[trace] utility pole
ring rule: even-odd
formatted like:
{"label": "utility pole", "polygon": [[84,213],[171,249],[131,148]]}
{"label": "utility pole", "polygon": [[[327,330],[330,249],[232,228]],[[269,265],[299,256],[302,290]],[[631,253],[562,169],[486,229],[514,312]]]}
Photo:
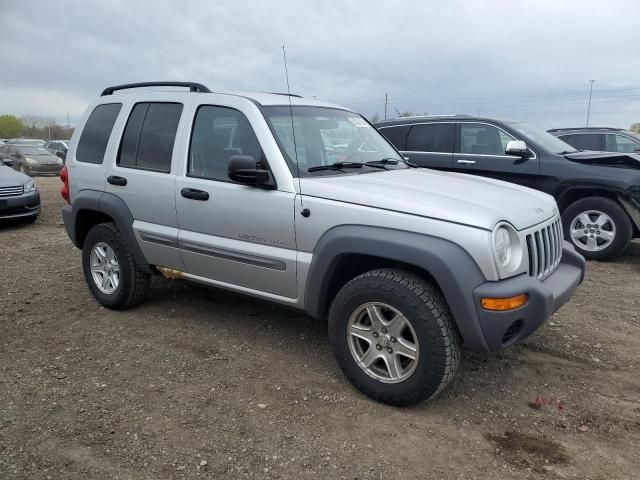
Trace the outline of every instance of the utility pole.
{"label": "utility pole", "polygon": [[590,126],[589,125],[590,112],[591,98],[592,100],[593,83],[596,81],[594,80],[589,80],[590,84],[590,91],[589,96],[588,107],[586,123],[586,127]]}
{"label": "utility pole", "polygon": [[66,115],[67,117],[67,129],[71,128],[70,127],[69,116],[68,111]]}
{"label": "utility pole", "polygon": [[385,94],[385,98],[384,115],[384,120],[388,119],[387,118],[387,112],[388,100],[388,96],[386,92]]}

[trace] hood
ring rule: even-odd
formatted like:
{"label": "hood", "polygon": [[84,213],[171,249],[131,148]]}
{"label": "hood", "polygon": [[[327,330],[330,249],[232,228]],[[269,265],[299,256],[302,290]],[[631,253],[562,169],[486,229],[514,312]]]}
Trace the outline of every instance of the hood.
{"label": "hood", "polygon": [[568,160],[580,163],[594,165],[599,165],[612,167],[627,168],[640,170],[640,155],[629,153],[595,152],[593,151],[584,151],[564,155]]}
{"label": "hood", "polygon": [[334,175],[327,177],[309,177],[301,179],[301,189],[304,195],[357,204],[463,224],[485,229],[492,229],[499,221],[507,221],[520,230],[547,220],[558,213],[555,200],[550,196],[541,192],[509,183],[477,176],[424,169],[420,168],[384,171],[351,175]]}
{"label": "hood", "polygon": [[0,188],[5,187],[19,186],[27,183],[32,179],[28,176],[9,167],[4,166],[0,164]]}
{"label": "hood", "polygon": [[58,163],[59,157],[53,154],[35,155],[30,155],[26,154],[25,156],[23,153],[22,158],[26,158],[24,157],[30,158],[39,163],[44,164],[52,163],[53,164]]}

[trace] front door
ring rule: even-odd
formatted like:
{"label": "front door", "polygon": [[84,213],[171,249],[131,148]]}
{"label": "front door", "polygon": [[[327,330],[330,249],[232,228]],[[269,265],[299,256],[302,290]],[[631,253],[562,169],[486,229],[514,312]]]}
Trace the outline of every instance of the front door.
{"label": "front door", "polygon": [[229,159],[235,155],[251,156],[258,161],[267,162],[259,141],[243,111],[246,103],[230,98],[224,104],[199,106],[195,113],[184,173],[178,176],[176,184],[176,204],[179,226],[179,244],[187,272],[215,283],[249,293],[253,291],[271,294],[278,297],[296,298],[296,254],[294,224],[294,193],[247,186],[232,182],[228,176]]}
{"label": "front door", "polygon": [[433,123],[416,124],[412,125],[406,139],[406,145],[405,149],[402,153],[412,162],[421,167],[443,170],[452,170],[452,159],[454,144],[455,122],[431,122]]}
{"label": "front door", "polygon": [[522,158],[518,156],[506,155],[505,150],[508,142],[517,139],[504,130],[492,124],[481,122],[460,122],[457,126],[457,132],[453,157],[453,169],[458,172],[484,176],[522,185],[532,188],[539,188],[539,160],[534,151],[528,158]]}

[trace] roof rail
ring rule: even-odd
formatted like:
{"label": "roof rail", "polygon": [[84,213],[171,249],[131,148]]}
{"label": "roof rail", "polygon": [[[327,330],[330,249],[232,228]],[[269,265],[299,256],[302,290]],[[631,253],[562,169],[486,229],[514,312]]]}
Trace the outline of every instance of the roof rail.
{"label": "roof rail", "polygon": [[625,130],[624,128],[610,127],[567,127],[563,128],[555,128],[547,130],[549,132],[574,131],[579,130],[594,130],[617,131],[621,131]]}
{"label": "roof rail", "polygon": [[205,86],[199,83],[191,82],[182,82],[160,81],[156,82],[145,82],[125,84],[108,87],[102,91],[101,96],[111,95],[116,91],[133,88],[154,87],[162,87],[166,86],[177,87],[188,87],[191,92],[208,93],[212,92]]}
{"label": "roof rail", "polygon": [[264,92],[266,93],[276,95],[291,96],[289,97],[303,98],[301,95],[288,93],[272,92]]}

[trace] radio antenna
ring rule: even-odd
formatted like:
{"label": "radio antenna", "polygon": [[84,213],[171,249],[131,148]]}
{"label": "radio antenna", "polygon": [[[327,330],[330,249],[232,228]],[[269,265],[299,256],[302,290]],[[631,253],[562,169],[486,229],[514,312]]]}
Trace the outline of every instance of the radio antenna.
{"label": "radio antenna", "polygon": [[[296,164],[296,171],[297,175],[300,198],[301,206],[303,207],[302,200],[302,196],[300,176],[300,169],[298,160],[296,139],[291,96],[290,88],[286,55],[286,49],[284,45],[282,46],[287,89],[287,93],[289,104],[290,116],[292,131],[294,151],[294,155]],[[302,208],[302,215],[308,218],[309,214],[309,209]]]}

